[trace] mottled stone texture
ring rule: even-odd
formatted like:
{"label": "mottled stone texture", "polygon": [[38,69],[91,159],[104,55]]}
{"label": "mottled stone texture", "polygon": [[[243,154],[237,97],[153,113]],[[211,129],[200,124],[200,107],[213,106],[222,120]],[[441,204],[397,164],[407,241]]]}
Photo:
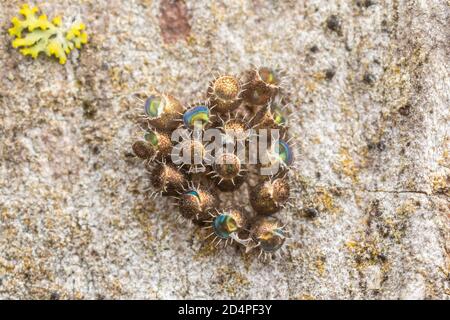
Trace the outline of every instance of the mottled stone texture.
{"label": "mottled stone texture", "polygon": [[[395,299],[399,298],[446,299],[450,297],[449,271],[450,262],[449,205],[450,145],[449,4],[446,0],[422,1],[268,1],[188,1],[174,5],[148,0],[47,1],[40,6],[49,15],[82,16],[91,35],[90,44],[62,66],[52,59],[42,57],[34,61],[19,54],[10,44],[7,28],[22,1],[2,1],[0,8],[0,297],[12,299],[179,298]],[[285,68],[292,102],[291,127],[300,150],[293,180],[297,188],[294,207],[280,214],[293,233],[282,258],[266,264],[232,247],[221,250],[208,247],[194,227],[175,223],[176,211],[167,199],[149,200],[140,191],[149,185],[141,162],[130,156],[130,146],[138,131],[135,125],[139,106],[132,94],[148,92],[153,87],[173,93],[186,104],[202,98],[213,71],[240,72],[252,63]]]}

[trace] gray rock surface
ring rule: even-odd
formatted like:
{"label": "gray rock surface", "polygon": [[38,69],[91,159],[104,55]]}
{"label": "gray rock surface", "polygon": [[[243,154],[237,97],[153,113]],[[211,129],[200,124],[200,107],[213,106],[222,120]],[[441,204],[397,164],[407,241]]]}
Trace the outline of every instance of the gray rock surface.
{"label": "gray rock surface", "polygon": [[[22,2],[4,0],[0,2],[0,222],[0,298],[55,299],[142,298],[151,299],[186,298],[345,299],[448,299],[450,295],[450,206],[450,147],[449,4],[446,0],[424,1],[296,1],[242,0],[177,2],[141,0],[47,1],[39,7],[50,17],[60,14],[68,18],[81,16],[88,28],[90,44],[71,56],[66,66],[44,56],[34,60],[22,56],[12,47],[7,28]],[[267,264],[234,248],[212,249],[202,238],[202,233],[191,226],[175,223],[176,210],[167,199],[148,200],[140,190],[149,185],[141,162],[128,155],[131,143],[139,131],[135,124],[140,106],[132,96],[154,88],[173,93],[186,104],[202,98],[214,70],[239,73],[253,64],[282,67],[287,73],[286,87],[292,100],[291,127],[300,150],[293,182],[298,187],[294,207],[280,214],[293,234],[282,257]],[[316,206],[319,216],[310,219],[303,209]]]}

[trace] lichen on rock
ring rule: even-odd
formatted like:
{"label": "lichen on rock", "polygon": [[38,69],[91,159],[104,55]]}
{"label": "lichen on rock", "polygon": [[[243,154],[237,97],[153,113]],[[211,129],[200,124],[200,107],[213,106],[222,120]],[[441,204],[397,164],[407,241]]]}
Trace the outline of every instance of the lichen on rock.
{"label": "lichen on rock", "polygon": [[25,3],[19,12],[24,18],[23,21],[17,17],[13,17],[11,21],[13,25],[9,30],[9,35],[16,37],[12,42],[13,48],[21,48],[20,51],[25,56],[29,55],[35,59],[42,52],[50,56],[56,56],[61,64],[65,64],[67,60],[67,55],[74,49],[80,49],[82,45],[88,43],[88,36],[85,31],[85,25],[81,22],[75,22],[67,28],[63,25],[61,17],[56,17],[50,22],[45,14],[37,16],[39,10],[36,6],[31,8]]}

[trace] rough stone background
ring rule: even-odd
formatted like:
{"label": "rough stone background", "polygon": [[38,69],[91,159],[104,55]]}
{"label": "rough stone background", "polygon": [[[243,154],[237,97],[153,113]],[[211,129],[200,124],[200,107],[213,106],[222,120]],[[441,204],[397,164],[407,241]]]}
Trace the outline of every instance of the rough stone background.
{"label": "rough stone background", "polygon": [[[52,0],[38,4],[51,17],[60,13],[67,18],[82,16],[91,37],[89,45],[71,58],[65,66],[43,56],[34,61],[12,48],[7,30],[22,1],[0,1],[0,299],[200,298],[341,299],[450,299],[450,207],[450,146],[449,1],[388,1],[370,0],[340,1],[258,0],[202,1],[98,0],[92,1]],[[202,233],[189,226],[174,223],[175,208],[166,199],[149,200],[139,191],[148,185],[141,162],[130,156],[130,145],[136,135],[137,104],[132,95],[154,87],[172,93],[186,103],[201,99],[214,70],[238,73],[253,64],[284,67],[288,75],[287,87],[293,103],[290,125],[301,150],[293,180],[298,189],[294,208],[281,213],[293,234],[282,258],[266,264],[233,248],[213,250],[202,239]],[[316,207],[317,218],[308,217],[304,208]]]}

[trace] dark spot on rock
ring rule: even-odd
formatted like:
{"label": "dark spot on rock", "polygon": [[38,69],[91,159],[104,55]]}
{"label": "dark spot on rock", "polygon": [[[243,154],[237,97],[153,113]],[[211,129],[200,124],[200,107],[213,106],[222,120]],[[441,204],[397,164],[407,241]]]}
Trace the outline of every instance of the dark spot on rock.
{"label": "dark spot on rock", "polygon": [[367,8],[375,4],[375,1],[371,0],[358,0],[356,3],[358,7],[363,7]]}
{"label": "dark spot on rock", "polygon": [[370,150],[384,151],[386,148],[386,143],[382,140],[381,140],[377,142],[370,142],[368,143],[367,148]]}
{"label": "dark spot on rock", "polygon": [[319,179],[321,178],[321,172],[317,171],[315,174],[316,178]]}
{"label": "dark spot on rock", "polygon": [[98,145],[95,145],[92,149],[92,151],[94,155],[98,155],[100,153],[100,149]]}
{"label": "dark spot on rock", "polygon": [[351,52],[352,51],[352,47],[348,41],[345,42],[345,47],[346,51]]}
{"label": "dark spot on rock", "polygon": [[369,204],[368,213],[370,216],[377,217],[381,216],[383,213],[380,206],[380,201],[377,199],[375,199]]}
{"label": "dark spot on rock", "polygon": [[305,209],[304,210],[304,211],[307,217],[312,218],[316,218],[318,215],[319,214],[317,209],[313,208],[314,207],[310,207]]}
{"label": "dark spot on rock", "polygon": [[386,145],[384,141],[382,140],[380,141],[376,144],[376,147],[379,152],[380,151],[384,151],[386,149]]}
{"label": "dark spot on rock", "polygon": [[335,196],[337,197],[341,197],[344,194],[343,189],[335,187],[333,187],[329,189],[330,193]]}
{"label": "dark spot on rock", "polygon": [[390,33],[390,29],[389,29],[387,20],[383,19],[385,20],[382,20],[381,25],[382,26],[381,31],[385,33]]}
{"label": "dark spot on rock", "polygon": [[161,15],[160,22],[160,26],[162,37],[164,42],[168,44],[174,43],[181,39],[185,39],[189,36],[191,29],[188,19],[187,7],[184,0],[162,0],[160,6],[160,11]]}
{"label": "dark spot on rock", "polygon": [[366,84],[371,85],[376,81],[376,79],[374,75],[370,73],[365,73],[363,77],[363,80]]}
{"label": "dark spot on rock", "polygon": [[83,110],[83,114],[86,118],[91,119],[93,119],[95,116],[97,112],[97,111],[94,105],[91,101],[85,100],[82,104]]}
{"label": "dark spot on rock", "polygon": [[326,23],[327,28],[339,34],[341,33],[342,25],[341,19],[336,15],[332,15],[327,18]]}
{"label": "dark spot on rock", "polygon": [[106,297],[104,296],[106,295],[100,294],[96,294],[96,300],[105,300]]}
{"label": "dark spot on rock", "polygon": [[52,292],[50,296],[50,300],[59,300],[60,296],[57,292]]}
{"label": "dark spot on rock", "polygon": [[416,90],[417,92],[421,92],[423,88],[424,87],[420,84],[416,84]]}
{"label": "dark spot on rock", "polygon": [[410,115],[411,109],[411,105],[409,104],[407,104],[403,106],[398,109],[399,114],[403,116],[407,116]]}
{"label": "dark spot on rock", "polygon": [[335,75],[336,72],[334,68],[330,68],[325,71],[325,76],[327,80],[332,80]]}
{"label": "dark spot on rock", "polygon": [[313,45],[309,50],[311,51],[309,52],[316,53],[320,50],[319,49],[317,45]]}
{"label": "dark spot on rock", "polygon": [[385,263],[387,261],[387,257],[383,254],[379,254],[378,257],[379,261],[383,263]]}

